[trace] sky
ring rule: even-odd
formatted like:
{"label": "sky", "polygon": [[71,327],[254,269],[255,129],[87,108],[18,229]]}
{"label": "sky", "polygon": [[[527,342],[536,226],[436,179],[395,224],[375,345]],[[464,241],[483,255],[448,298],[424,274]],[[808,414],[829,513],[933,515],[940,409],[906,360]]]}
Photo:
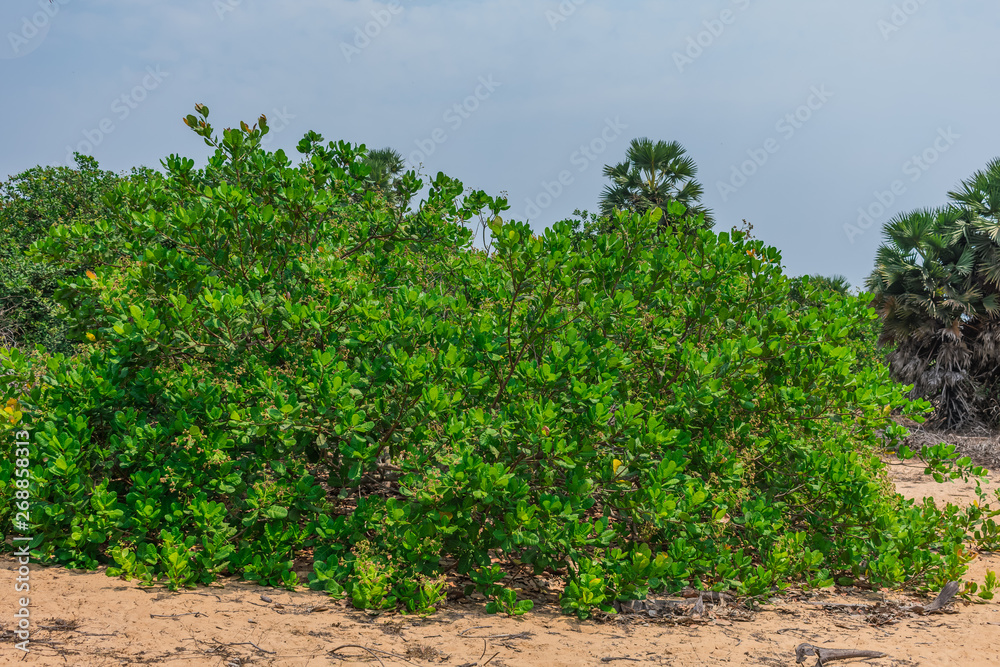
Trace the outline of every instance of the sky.
{"label": "sky", "polygon": [[307,131],[376,148],[392,146],[429,177],[441,171],[473,188],[509,198],[507,217],[529,222],[538,231],[580,209],[595,210],[604,185],[603,165],[621,162],[631,138],[679,141],[694,160],[719,232],[749,221],[756,237],[779,249],[788,274],[841,274],[860,286],[872,268],[882,225],[897,213],[946,203],[948,192],[1000,154],[995,87],[1000,8],[994,0],[715,0],[704,2],[621,0],[366,1],[362,0],[3,0],[0,10],[0,76],[7,94],[0,108],[0,179],[39,164],[71,164],[74,150],[95,156],[103,168],[121,171],[179,154],[203,163],[210,149],[180,121],[200,102],[210,107],[212,124],[225,128],[267,114],[271,130],[266,147],[296,156],[295,145]]}

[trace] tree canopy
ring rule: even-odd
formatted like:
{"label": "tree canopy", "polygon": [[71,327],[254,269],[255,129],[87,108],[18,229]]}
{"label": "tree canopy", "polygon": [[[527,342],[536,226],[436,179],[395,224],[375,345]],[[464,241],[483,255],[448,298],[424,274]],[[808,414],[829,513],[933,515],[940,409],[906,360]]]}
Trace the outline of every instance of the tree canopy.
{"label": "tree canopy", "polygon": [[[610,218],[616,210],[634,211],[641,214],[656,208],[666,211],[670,201],[683,204],[689,218],[705,217],[702,226],[708,228],[713,225],[713,215],[699,203],[704,191],[700,183],[696,180],[697,166],[679,142],[654,141],[643,137],[631,140],[624,162],[605,166],[604,174],[611,182],[602,193],[600,205],[602,215]],[[676,225],[677,221],[668,216],[663,223]]]}
{"label": "tree canopy", "polygon": [[949,204],[939,208],[915,210],[892,218],[884,227],[885,242],[878,250],[875,268],[866,284],[882,317],[881,343],[892,347],[889,358],[894,377],[913,386],[914,394],[932,399],[938,408],[937,418],[947,428],[958,428],[974,423],[999,423],[1000,412],[998,363],[1000,359],[1000,200],[1000,160],[995,160],[963,182],[957,191],[949,193]]}

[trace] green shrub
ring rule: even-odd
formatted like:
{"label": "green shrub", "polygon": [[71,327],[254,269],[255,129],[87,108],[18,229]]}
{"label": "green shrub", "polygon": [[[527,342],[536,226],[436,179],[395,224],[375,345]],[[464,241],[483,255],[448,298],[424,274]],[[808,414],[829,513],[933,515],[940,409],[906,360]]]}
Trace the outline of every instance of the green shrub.
{"label": "green shrub", "polygon": [[37,240],[44,237],[53,225],[82,223],[88,224],[112,214],[102,203],[102,198],[122,179],[114,173],[100,170],[97,161],[90,157],[76,154],[77,168],[59,167],[35,167],[10,178],[0,185],[0,345],[17,346],[30,350],[38,343],[53,351],[70,352],[73,342],[67,330],[65,312],[52,298],[58,282],[73,274],[57,263],[38,263],[24,253]]}
{"label": "green shrub", "polygon": [[[2,363],[32,434],[33,554],[46,561],[84,568],[114,560],[114,573],[181,587],[209,581],[225,571],[272,585],[296,586],[293,562],[307,552],[315,563],[309,585],[367,607],[429,612],[443,594],[442,574],[464,574],[490,599],[490,610],[518,614],[529,608],[503,580],[517,572],[559,572],[566,582],[563,608],[582,617],[619,601],[692,586],[764,596],[793,582],[822,587],[837,578],[866,579],[876,586],[933,587],[963,574],[967,534],[996,516],[986,505],[961,511],[907,502],[890,493],[879,449],[896,444],[902,432],[888,420],[893,409],[917,410],[879,364],[858,362],[873,313],[858,296],[831,295],[820,309],[792,301],[777,251],[739,233],[671,235],[658,227],[661,212],[617,216],[614,231],[581,242],[565,222],[536,237],[526,225],[501,219],[506,202],[477,191],[463,196],[462,184],[439,173],[420,207],[405,213],[370,189],[364,149],[306,134],[300,164],[258,146],[267,122],[214,134],[202,106],[186,122],[217,149],[203,170],[178,155],[166,158],[163,172],[124,183],[108,199],[114,219],[53,229],[35,253],[97,268],[94,277],[70,277],[58,292],[76,329],[93,335],[77,354],[9,351]],[[492,230],[493,252],[475,251],[468,222],[479,215]],[[969,474],[969,463],[941,450],[929,464],[941,474]],[[9,456],[0,459],[0,507],[10,507],[12,470]],[[409,197],[423,186],[411,172],[401,178]],[[8,533],[12,517],[0,508],[0,526]]]}

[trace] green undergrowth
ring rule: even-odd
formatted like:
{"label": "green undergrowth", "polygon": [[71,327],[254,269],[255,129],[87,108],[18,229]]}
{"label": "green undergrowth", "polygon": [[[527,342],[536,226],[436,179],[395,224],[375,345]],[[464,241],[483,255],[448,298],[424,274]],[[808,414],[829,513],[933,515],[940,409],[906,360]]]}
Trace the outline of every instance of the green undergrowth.
{"label": "green undergrowth", "polygon": [[[37,262],[25,256],[25,250],[40,238],[44,237],[53,225],[74,222],[92,222],[114,214],[103,205],[102,197],[125,177],[99,169],[97,160],[75,153],[76,167],[35,167],[0,182],[0,345],[31,350],[35,344],[43,344],[49,351],[71,353],[72,345],[65,339],[66,315],[63,308],[51,298],[59,282],[72,276],[74,269],[49,263]],[[136,169],[132,175],[139,175],[143,171]]]}
{"label": "green undergrowth", "polygon": [[[30,501],[32,554],[41,561],[86,569],[110,563],[110,573],[176,588],[208,583],[227,573],[274,586],[298,586],[292,563],[300,553],[314,554],[308,586],[347,598],[357,607],[428,613],[444,598],[446,575],[458,574],[488,598],[490,611],[520,615],[532,606],[504,583],[514,572],[558,573],[565,583],[561,606],[582,617],[624,601],[692,586],[759,597],[794,585],[814,587],[861,580],[877,587],[932,589],[963,575],[971,548],[997,548],[1000,538],[987,497],[966,509],[913,503],[893,494],[879,454],[906,434],[889,416],[899,409],[919,417],[927,404],[910,402],[871,353],[872,312],[861,297],[829,293],[818,307],[793,299],[776,250],[740,232],[714,234],[689,217],[689,229],[659,226],[661,212],[616,215],[612,230],[580,243],[567,222],[535,236],[527,225],[501,218],[508,205],[438,173],[418,208],[401,211],[372,187],[362,148],[305,135],[300,163],[259,147],[266,123],[214,133],[201,106],[186,122],[216,150],[203,170],[178,155],[165,158],[162,171],[122,183],[106,200],[112,219],[57,226],[32,248],[32,260],[62,266],[71,276],[57,292],[79,346],[74,354],[9,350],[2,357],[11,409],[0,449],[0,530],[12,534],[16,494]],[[919,453],[938,476],[955,477],[982,473],[945,446]],[[473,248],[471,222],[489,225],[490,250]],[[31,445],[15,453],[14,430],[29,430]],[[411,172],[400,183],[411,196],[425,185]],[[14,476],[18,457],[30,459],[27,476]],[[684,220],[684,208],[672,203],[670,218]]]}

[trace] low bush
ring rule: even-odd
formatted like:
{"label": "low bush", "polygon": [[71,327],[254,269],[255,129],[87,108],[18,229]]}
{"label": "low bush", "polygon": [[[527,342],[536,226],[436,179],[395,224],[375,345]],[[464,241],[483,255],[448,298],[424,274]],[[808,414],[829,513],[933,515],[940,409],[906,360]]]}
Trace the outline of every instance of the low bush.
{"label": "low bush", "polygon": [[[106,200],[114,219],[55,228],[33,253],[82,272],[57,292],[85,341],[77,354],[10,350],[4,356],[11,429],[31,426],[32,554],[73,568],[112,563],[112,573],[177,587],[206,583],[227,572],[270,585],[296,586],[295,559],[311,558],[309,585],[367,608],[429,613],[444,596],[444,576],[457,572],[489,598],[489,610],[517,614],[531,608],[509,584],[512,573],[557,572],[565,582],[561,605],[582,617],[620,601],[690,586],[765,596],[788,585],[823,586],[844,578],[880,586],[934,587],[963,574],[969,546],[998,541],[988,504],[962,510],[909,502],[892,493],[879,452],[904,434],[889,418],[894,409],[921,412],[866,354],[872,312],[861,298],[830,292],[818,308],[791,299],[777,251],[739,232],[713,234],[694,218],[686,231],[660,230],[661,211],[617,216],[613,231],[581,241],[564,222],[535,237],[527,225],[501,219],[507,204],[438,173],[418,208],[402,212],[372,189],[363,149],[308,133],[299,145],[301,163],[259,147],[267,119],[216,135],[203,106],[185,121],[216,150],[203,170],[178,155],[163,160],[164,172],[124,183]],[[13,482],[13,437],[4,436],[0,461],[0,527],[10,532]],[[979,473],[945,447],[922,452],[936,473],[951,476]],[[478,218],[490,227],[490,251],[474,249],[470,223]],[[409,172],[400,185],[411,197],[424,186]]]}

